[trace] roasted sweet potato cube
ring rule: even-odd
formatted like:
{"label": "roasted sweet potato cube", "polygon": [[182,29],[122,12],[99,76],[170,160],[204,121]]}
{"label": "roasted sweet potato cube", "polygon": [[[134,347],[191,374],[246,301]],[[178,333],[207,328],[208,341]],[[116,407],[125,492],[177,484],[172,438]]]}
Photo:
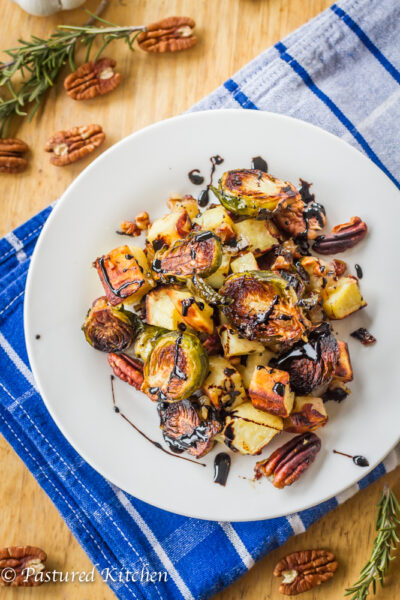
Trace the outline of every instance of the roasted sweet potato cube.
{"label": "roasted sweet potato cube", "polygon": [[150,290],[153,284],[148,266],[146,257],[142,249],[138,247],[130,247],[126,245],[115,248],[107,254],[96,259],[94,266],[97,270],[108,300],[111,305],[115,306],[127,300],[130,302],[138,301],[146,293]]}
{"label": "roasted sweet potato cube", "polygon": [[353,371],[349,352],[347,343],[343,341],[338,340],[339,353],[339,357],[334,373],[334,377],[340,380],[345,383],[353,381]]}
{"label": "roasted sweet potato cube", "polygon": [[289,373],[266,366],[258,365],[255,369],[252,376],[248,390],[253,406],[258,409],[280,417],[287,417],[290,413],[292,409],[294,400],[294,394],[291,390],[289,380],[290,380]]}
{"label": "roasted sweet potato cube", "polygon": [[293,433],[299,434],[313,431],[325,425],[328,419],[327,413],[322,399],[317,397],[309,396],[297,396],[295,399],[292,412],[288,417],[284,419],[284,430]]}

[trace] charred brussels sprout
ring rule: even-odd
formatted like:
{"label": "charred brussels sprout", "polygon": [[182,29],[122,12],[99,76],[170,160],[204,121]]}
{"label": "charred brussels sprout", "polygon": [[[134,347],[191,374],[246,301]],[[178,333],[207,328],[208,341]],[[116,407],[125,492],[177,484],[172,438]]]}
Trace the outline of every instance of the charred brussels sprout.
{"label": "charred brussels sprout", "polygon": [[164,328],[150,325],[144,325],[143,329],[139,333],[135,341],[134,348],[135,355],[144,361],[145,361],[151,352],[156,342],[160,336],[168,332],[168,330]]}
{"label": "charred brussels sprout", "polygon": [[172,331],[159,337],[146,361],[144,372],[145,377],[143,390],[153,400],[175,401],[187,398],[202,385],[208,371],[208,356],[198,338],[194,334]]}
{"label": "charred brussels sprout", "polygon": [[101,297],[95,301],[88,313],[82,329],[89,344],[98,350],[105,352],[122,352],[131,346],[137,333],[141,327],[141,321],[134,313],[127,311],[122,308],[114,308],[109,305],[105,297]]}
{"label": "charred brussels sprout", "polygon": [[218,189],[212,187],[212,190],[226,209],[236,214],[243,216],[266,216],[277,208],[280,203],[284,201],[289,204],[296,199],[300,198],[299,192],[291,183],[283,181],[272,176],[267,173],[257,170],[243,170],[239,169],[225,172],[221,178]]}
{"label": "charred brussels sprout", "polygon": [[335,372],[339,358],[339,347],[336,339],[332,333],[330,325],[324,322],[308,334],[308,342],[300,341],[293,346],[290,350],[284,353],[277,358],[270,361],[270,364],[274,367],[285,370],[289,373],[291,387],[296,394],[301,395],[306,395],[312,392],[321,392],[328,386]]}
{"label": "charred brussels sprout", "polygon": [[171,403],[159,403],[160,424],[163,434],[165,440],[173,451],[179,453],[186,451],[197,458],[204,456],[214,446],[214,436],[221,431],[222,426],[216,419],[201,420],[196,409],[190,400],[186,399],[179,402]]}
{"label": "charred brussels sprout", "polygon": [[152,269],[155,273],[161,275],[168,276],[189,277],[195,274],[205,277],[209,276],[218,269],[221,264],[222,258],[222,250],[219,238],[213,233],[209,231],[190,234],[185,240],[176,242],[171,248],[157,252],[153,261]]}
{"label": "charred brussels sprout", "polygon": [[257,340],[264,343],[278,344],[284,347],[289,346],[298,340],[304,333],[307,322],[300,309],[296,306],[297,296],[293,288],[281,277],[272,271],[249,271],[231,275],[226,281],[220,293],[234,301],[228,306],[223,307],[223,311],[231,325],[249,340]]}

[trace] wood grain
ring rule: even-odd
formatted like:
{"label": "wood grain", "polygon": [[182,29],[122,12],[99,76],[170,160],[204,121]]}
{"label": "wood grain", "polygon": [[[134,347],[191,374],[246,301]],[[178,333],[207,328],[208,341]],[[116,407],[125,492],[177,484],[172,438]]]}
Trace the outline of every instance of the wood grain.
{"label": "wood grain", "polygon": [[[53,167],[43,149],[46,139],[57,130],[75,125],[96,122],[102,125],[107,135],[106,148],[131,132],[154,122],[183,112],[260,52],[283,37],[330,5],[329,0],[141,0],[112,0],[105,16],[112,21],[121,24],[149,23],[172,14],[192,16],[197,20],[200,42],[196,48],[179,55],[150,56],[140,52],[131,55],[122,43],[115,43],[107,53],[116,59],[124,78],[123,84],[111,95],[85,103],[77,103],[65,96],[60,81],[48,95],[45,109],[31,124],[25,123],[11,131],[31,146],[29,171],[19,176],[0,176],[0,234],[7,232],[58,198],[91,158],[66,168]],[[400,494],[400,471],[397,470],[329,514],[303,534],[263,559],[243,578],[216,596],[214,600],[267,600],[279,598],[278,583],[271,575],[276,561],[287,552],[308,547],[327,547],[336,552],[341,567],[334,579],[322,588],[303,595],[304,600],[336,600],[343,597],[343,588],[355,580],[362,564],[366,560],[374,533],[375,506],[385,480]],[[0,439],[0,465],[2,476],[0,491],[0,545],[29,544],[41,546],[48,552],[50,568],[65,571],[90,571],[92,566],[53,505],[9,445]],[[82,9],[44,19],[30,17],[10,1],[3,2],[0,24],[0,37],[3,48],[15,45],[18,37],[26,37],[32,34],[47,36],[58,23],[82,23],[86,18]],[[94,583],[84,584],[75,583],[53,584],[34,589],[7,590],[8,600],[65,600],[108,600],[115,597],[98,576]],[[378,593],[379,600],[392,600],[400,595],[400,576],[394,567],[386,589]],[[97,5],[96,0],[89,0],[87,6],[93,10]]]}

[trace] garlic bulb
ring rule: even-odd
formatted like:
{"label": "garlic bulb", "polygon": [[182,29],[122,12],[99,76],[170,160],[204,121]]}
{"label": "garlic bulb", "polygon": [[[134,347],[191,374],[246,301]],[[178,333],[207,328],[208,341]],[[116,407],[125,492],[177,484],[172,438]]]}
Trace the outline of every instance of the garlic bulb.
{"label": "garlic bulb", "polygon": [[60,11],[73,9],[83,5],[86,0],[14,0],[20,7],[31,15],[40,16],[47,16]]}

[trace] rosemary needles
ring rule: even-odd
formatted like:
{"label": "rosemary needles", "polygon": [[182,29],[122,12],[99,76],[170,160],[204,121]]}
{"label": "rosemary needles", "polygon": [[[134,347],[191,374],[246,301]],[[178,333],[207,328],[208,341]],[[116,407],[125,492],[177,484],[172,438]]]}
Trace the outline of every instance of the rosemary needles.
{"label": "rosemary needles", "polygon": [[384,578],[388,571],[391,560],[394,558],[391,553],[397,546],[399,539],[396,529],[400,524],[400,504],[393,492],[385,486],[382,496],[378,504],[378,514],[376,524],[377,535],[374,541],[372,552],[368,561],[361,571],[358,581],[352,586],[346,590],[345,595],[351,596],[351,600],[365,600],[369,594],[371,586],[375,595],[377,583],[380,583],[383,587]]}

